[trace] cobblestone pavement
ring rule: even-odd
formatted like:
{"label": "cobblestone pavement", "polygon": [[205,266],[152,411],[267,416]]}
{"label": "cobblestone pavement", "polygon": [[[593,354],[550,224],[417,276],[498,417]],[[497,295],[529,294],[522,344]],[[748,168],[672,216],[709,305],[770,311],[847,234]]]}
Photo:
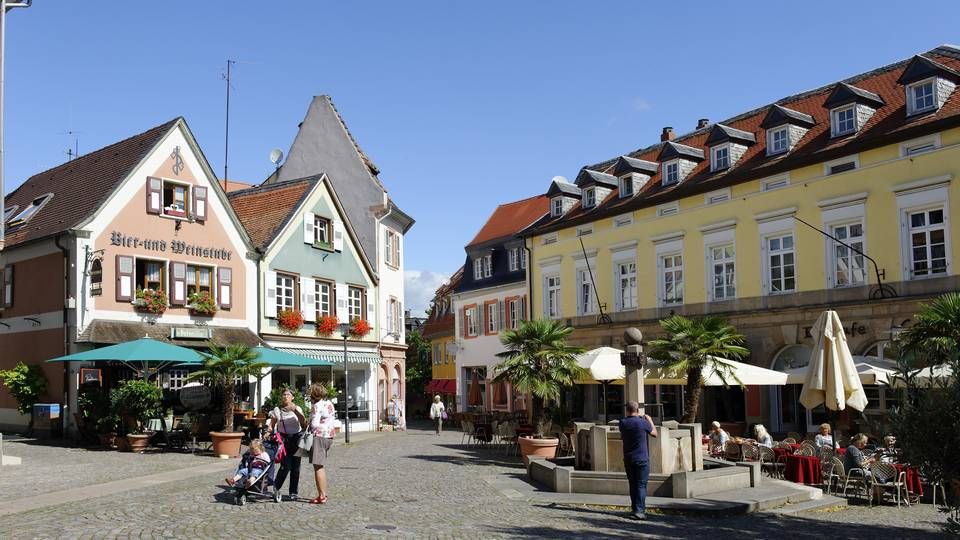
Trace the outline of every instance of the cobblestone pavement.
{"label": "cobblestone pavement", "polygon": [[[695,537],[728,538],[789,536],[793,538],[933,538],[942,518],[929,504],[902,509],[857,507],[831,512],[806,513],[796,518],[764,514],[724,517],[653,515],[644,523],[625,520],[620,509],[556,505],[508,498],[485,479],[524,474],[517,459],[489,449],[462,449],[459,434],[451,431],[438,438],[425,429],[389,433],[345,447],[339,438],[329,454],[330,501],[322,506],[296,502],[252,502],[243,507],[234,506],[222,483],[235,462],[224,462],[222,472],[200,474],[186,481],[163,483],[108,496],[92,498],[5,516],[0,521],[0,537],[21,538],[248,538],[253,536],[292,537],[409,537],[426,538],[559,537],[620,538],[653,537],[691,538]],[[208,458],[168,454],[160,456],[121,456],[100,452],[78,458],[75,452],[60,449],[62,461],[84,460],[86,473],[70,481],[97,481],[117,472],[103,469],[125,466],[155,467],[151,460],[172,468],[214,462]],[[35,484],[36,468],[31,465],[2,471],[3,491]],[[306,463],[301,478],[301,495],[312,498],[316,492]],[[57,449],[46,449],[54,460]],[[70,470],[72,463],[63,463],[64,470]]]}

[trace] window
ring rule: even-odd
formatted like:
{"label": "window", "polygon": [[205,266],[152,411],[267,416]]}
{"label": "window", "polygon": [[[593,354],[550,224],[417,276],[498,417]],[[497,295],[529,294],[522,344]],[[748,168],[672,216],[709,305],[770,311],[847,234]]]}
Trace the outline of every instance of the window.
{"label": "window", "polygon": [[730,164],[729,145],[723,145],[712,148],[712,157],[711,170],[716,171],[729,168]]}
{"label": "window", "polygon": [[577,307],[578,315],[584,315],[591,314],[596,312],[596,305],[592,282],[590,274],[588,270],[578,270],[577,275],[578,290]]}
{"label": "window", "polygon": [[165,180],[163,182],[163,214],[178,217],[187,217],[188,206],[189,202],[189,193],[190,185],[176,183]]}
{"label": "window", "polygon": [[713,300],[728,300],[736,297],[735,274],[735,252],[733,244],[715,246],[709,247],[710,263],[712,269],[711,292]]}
{"label": "window", "polygon": [[940,274],[945,274],[947,265],[944,208],[936,208],[908,213],[908,217],[910,240],[910,266],[913,277],[925,277]]}
{"label": "window", "polygon": [[486,333],[489,334],[497,334],[497,302],[485,304],[486,314],[486,322],[487,326]]}
{"label": "window", "polygon": [[389,332],[399,334],[403,328],[404,320],[404,316],[401,310],[401,303],[395,298],[391,297],[388,302],[387,314],[389,319],[387,327]]}
{"label": "window", "polygon": [[467,336],[477,336],[479,332],[479,329],[477,313],[478,308],[476,305],[468,307],[464,310],[465,325]]}
{"label": "window", "polygon": [[364,318],[364,290],[360,288],[352,286],[348,288],[348,307],[348,319],[351,321]]}
{"label": "window", "polygon": [[492,276],[492,255],[489,254],[483,257],[483,277],[488,278]]}
{"label": "window", "polygon": [[613,219],[613,227],[616,228],[627,226],[632,224],[633,220],[632,216],[628,215],[626,216],[618,216]]}
{"label": "window", "polygon": [[334,315],[333,306],[335,306],[335,290],[334,286],[331,282],[315,280],[315,302],[316,320],[319,320],[321,317]]}
{"label": "window", "polygon": [[705,205],[711,205],[727,201],[729,201],[731,197],[731,193],[730,189],[726,189],[713,192],[705,194]]}
{"label": "window", "polygon": [[518,248],[520,261],[520,268],[525,270],[527,267],[527,255],[525,247],[520,247],[522,248]]}
{"label": "window", "polygon": [[768,147],[768,155],[780,154],[788,151],[790,143],[789,140],[789,126],[783,126],[776,128],[767,131],[768,141],[767,143]]}
{"label": "window", "polygon": [[679,160],[674,160],[664,164],[664,179],[663,184],[667,185],[677,183],[679,180]]}
{"label": "window", "polygon": [[583,207],[588,208],[595,206],[596,202],[596,197],[595,188],[591,188],[584,189],[583,196]]}
{"label": "window", "polygon": [[[836,241],[830,241],[833,245],[832,258],[833,281],[836,287],[858,286],[866,283],[866,276],[863,255]],[[831,226],[831,231],[834,237],[861,252],[864,248],[864,234],[862,222]]]}
{"label": "window", "polygon": [[628,175],[620,178],[620,185],[619,194],[621,198],[632,196],[634,193],[633,184],[633,180],[632,175]]}
{"label": "window", "polygon": [[167,370],[168,380],[168,389],[173,390],[177,390],[182,389],[187,380],[188,370],[172,368]]}
{"label": "window", "polygon": [[669,305],[682,304],[683,300],[683,259],[681,254],[669,254],[660,256],[662,275],[662,301],[664,305]]}
{"label": "window", "polygon": [[313,227],[314,236],[313,241],[315,245],[328,246],[332,246],[332,225],[329,219],[314,215],[314,229]]}
{"label": "window", "polygon": [[856,105],[854,104],[845,107],[836,109],[832,111],[832,135],[834,137],[848,134],[856,131]]}
{"label": "window", "polygon": [[510,329],[516,330],[519,326],[520,321],[523,315],[522,312],[520,299],[513,299],[508,302],[508,307],[509,325]]}
{"label": "window", "polygon": [[[47,194],[43,196],[35,198],[30,205],[26,207],[18,214],[13,217],[9,222],[9,226],[12,227],[26,222],[42,208],[53,196],[52,194]],[[7,212],[11,213],[19,207],[15,206],[11,209]],[[7,215],[5,211],[5,219]]]}
{"label": "window", "polygon": [[561,313],[560,278],[558,275],[545,277],[546,285],[546,293],[545,298],[546,302],[545,311],[547,316],[551,318],[559,318]]}
{"label": "window", "polygon": [[384,234],[384,259],[387,264],[395,268],[399,267],[400,259],[400,236],[394,231],[389,229],[385,229]]}
{"label": "window", "polygon": [[789,177],[785,176],[776,177],[762,181],[762,191],[770,191],[788,186],[789,184]]}
{"label": "window", "polygon": [[853,161],[850,161],[831,166],[829,170],[829,174],[831,175],[856,169],[856,163]]}
{"label": "window", "polygon": [[556,197],[551,200],[551,216],[556,217],[562,215],[563,211],[563,202],[562,197]]}
{"label": "window", "polygon": [[859,157],[855,155],[834,160],[824,163],[824,175],[832,175],[848,171],[857,169],[859,165]]}
{"label": "window", "polygon": [[296,305],[296,284],[298,280],[295,276],[285,274],[277,273],[276,292],[276,304],[277,312],[289,309],[295,309]]}
{"label": "window", "polygon": [[519,268],[519,248],[512,248],[508,250],[508,259],[509,271],[517,271]]}
{"label": "window", "polygon": [[577,237],[585,236],[588,235],[592,234],[593,230],[593,226],[585,226],[583,227],[578,227],[576,231]]}
{"label": "window", "polygon": [[617,271],[617,290],[621,310],[629,310],[637,308],[637,294],[636,265],[635,261],[626,263],[619,263],[616,265]]}
{"label": "window", "polygon": [[479,280],[483,278],[483,258],[478,258],[473,259],[474,280]]}
{"label": "window", "polygon": [[932,136],[905,142],[900,144],[901,156],[907,157],[935,150],[940,147],[940,137],[938,133]]}
{"label": "window", "polygon": [[547,245],[549,244],[556,243],[558,240],[558,235],[557,233],[554,233],[546,235],[543,238],[543,245]]}
{"label": "window", "polygon": [[20,207],[18,205],[14,205],[6,208],[5,207],[3,219],[5,222],[9,221],[10,217],[14,215]]}
{"label": "window", "polygon": [[207,267],[188,265],[186,273],[187,297],[193,294],[197,294],[201,292],[206,292],[212,294],[212,282],[213,268]]}
{"label": "window", "polygon": [[661,217],[673,215],[678,213],[679,209],[678,203],[674,202],[657,207],[657,216]]}
{"label": "window", "polygon": [[440,344],[436,343],[432,346],[433,360],[433,365],[440,365],[441,361],[441,348]]}
{"label": "window", "polygon": [[145,290],[149,289],[155,291],[164,290],[166,280],[165,269],[165,263],[160,261],[155,261],[143,259],[136,259],[136,283],[138,288]]}
{"label": "window", "polygon": [[936,108],[936,90],[935,85],[936,79],[928,79],[908,86],[907,93],[907,98],[909,114],[915,114],[925,112]]}
{"label": "window", "polygon": [[771,293],[776,294],[794,291],[796,287],[795,270],[795,250],[793,233],[767,237],[765,241],[767,250],[768,272]]}

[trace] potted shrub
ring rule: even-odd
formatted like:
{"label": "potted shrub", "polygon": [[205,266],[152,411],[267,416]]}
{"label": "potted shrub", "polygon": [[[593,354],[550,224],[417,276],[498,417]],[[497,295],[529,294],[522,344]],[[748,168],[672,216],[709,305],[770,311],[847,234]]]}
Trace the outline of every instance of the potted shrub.
{"label": "potted shrub", "polygon": [[286,309],[278,312],[277,319],[279,330],[283,333],[292,335],[297,333],[303,326],[304,322],[303,314],[299,310],[293,309]]}
{"label": "potted shrub", "polygon": [[18,413],[29,416],[28,433],[33,431],[33,417],[32,412],[33,406],[47,390],[47,380],[41,368],[35,365],[28,366],[22,362],[18,362],[11,370],[0,370],[0,380],[6,387],[15,400]]}
{"label": "potted shrub", "polygon": [[338,330],[339,322],[337,317],[332,315],[326,315],[321,317],[316,323],[316,335],[323,337],[328,337]]}
{"label": "potted shrub", "polygon": [[235,379],[260,375],[263,369],[269,366],[265,363],[257,361],[259,357],[255,350],[243,344],[223,346],[210,342],[208,353],[204,353],[203,368],[188,375],[187,380],[204,379],[207,383],[220,386],[223,398],[223,422],[224,430],[220,432],[210,432],[214,454],[224,458],[239,456],[240,445],[243,432],[234,432],[234,407]]}
{"label": "potted shrub", "polygon": [[98,387],[83,389],[78,398],[78,405],[79,413],[85,424],[93,429],[101,446],[108,448],[113,446],[116,435],[116,428],[118,419],[111,409],[111,401],[109,392]]}
{"label": "potted shrub", "polygon": [[135,298],[132,303],[137,311],[148,313],[155,315],[161,315],[167,310],[167,297],[165,291],[162,289],[155,290],[138,288],[135,294]]}
{"label": "potted shrub", "polygon": [[506,331],[500,336],[505,351],[496,355],[503,360],[494,368],[494,383],[509,382],[516,391],[532,396],[532,412],[535,423],[533,437],[520,437],[518,441],[524,465],[528,464],[528,455],[554,457],[559,440],[544,433],[546,423],[549,419],[544,405],[554,402],[559,403],[562,388],[573,386],[576,381],[586,376],[586,371],[576,363],[576,356],[583,352],[582,348],[567,345],[566,340],[573,329],[555,320],[522,321],[519,329]]}
{"label": "potted shrub", "polygon": [[349,333],[351,337],[360,338],[364,337],[370,332],[371,328],[370,324],[365,320],[361,318],[354,318],[350,323],[350,328]]}
{"label": "potted shrub", "polygon": [[216,312],[218,308],[211,293],[207,291],[200,291],[202,292],[191,294],[189,297],[187,306],[191,315],[208,316],[213,316]]}
{"label": "potted shrub", "polygon": [[144,379],[134,379],[123,382],[111,391],[111,406],[121,420],[121,428],[126,434],[125,438],[130,450],[136,452],[141,452],[148,446],[150,435],[144,432],[144,428],[150,419],[162,413],[161,407],[162,391],[154,384]]}

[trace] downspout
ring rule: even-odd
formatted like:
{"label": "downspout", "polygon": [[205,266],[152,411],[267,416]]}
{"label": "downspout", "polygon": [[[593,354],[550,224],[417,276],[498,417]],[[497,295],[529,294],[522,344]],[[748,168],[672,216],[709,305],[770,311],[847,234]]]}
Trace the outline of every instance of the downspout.
{"label": "downspout", "polygon": [[527,237],[521,236],[523,243],[523,249],[527,252],[526,278],[528,291],[527,314],[528,320],[532,320],[533,304],[532,264],[532,249],[527,246]]}
{"label": "downspout", "polygon": [[[377,229],[375,232],[375,243],[376,247],[375,260],[379,261],[382,251],[381,241],[382,235],[379,234],[379,227],[388,216],[393,212],[388,200],[386,206],[388,212],[377,218]],[[389,394],[390,370],[385,361],[380,361],[386,373],[384,382],[385,394]],[[380,320],[378,316],[378,337],[377,351],[382,360],[383,332],[385,330],[379,327]],[[380,297],[381,289],[383,282],[383,276],[381,276],[376,288],[375,297],[378,314],[381,308]],[[382,409],[381,404],[377,401],[377,413],[374,426],[379,426],[380,420],[380,414]],[[379,380],[374,390],[379,401]],[[405,410],[407,400],[402,396],[398,396],[402,401]],[[377,266],[376,270],[379,275],[379,264],[377,261]],[[400,414],[407,415],[404,409]],[[404,390],[406,385],[404,380]],[[405,380],[405,369],[404,371],[404,378]]]}
{"label": "downspout", "polygon": [[[62,312],[62,320],[64,339],[63,355],[69,354],[69,348],[70,338],[69,334],[68,303],[70,295],[69,249],[60,244],[64,233],[60,233],[55,236],[54,242],[56,246],[63,254],[64,292]],[[63,412],[61,416],[61,437],[65,437],[67,432],[67,426],[71,417],[69,413],[69,362],[64,362],[63,385]]]}

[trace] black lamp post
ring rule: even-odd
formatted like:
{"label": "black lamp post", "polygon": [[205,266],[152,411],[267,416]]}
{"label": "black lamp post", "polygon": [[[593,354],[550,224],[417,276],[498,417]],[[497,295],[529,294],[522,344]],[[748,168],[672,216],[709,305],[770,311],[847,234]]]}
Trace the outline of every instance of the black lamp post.
{"label": "black lamp post", "polygon": [[344,377],[344,405],[345,417],[344,421],[345,441],[346,445],[350,443],[350,430],[349,407],[349,393],[347,355],[347,340],[349,336],[350,327],[350,323],[340,323],[338,328],[343,339],[343,355]]}

